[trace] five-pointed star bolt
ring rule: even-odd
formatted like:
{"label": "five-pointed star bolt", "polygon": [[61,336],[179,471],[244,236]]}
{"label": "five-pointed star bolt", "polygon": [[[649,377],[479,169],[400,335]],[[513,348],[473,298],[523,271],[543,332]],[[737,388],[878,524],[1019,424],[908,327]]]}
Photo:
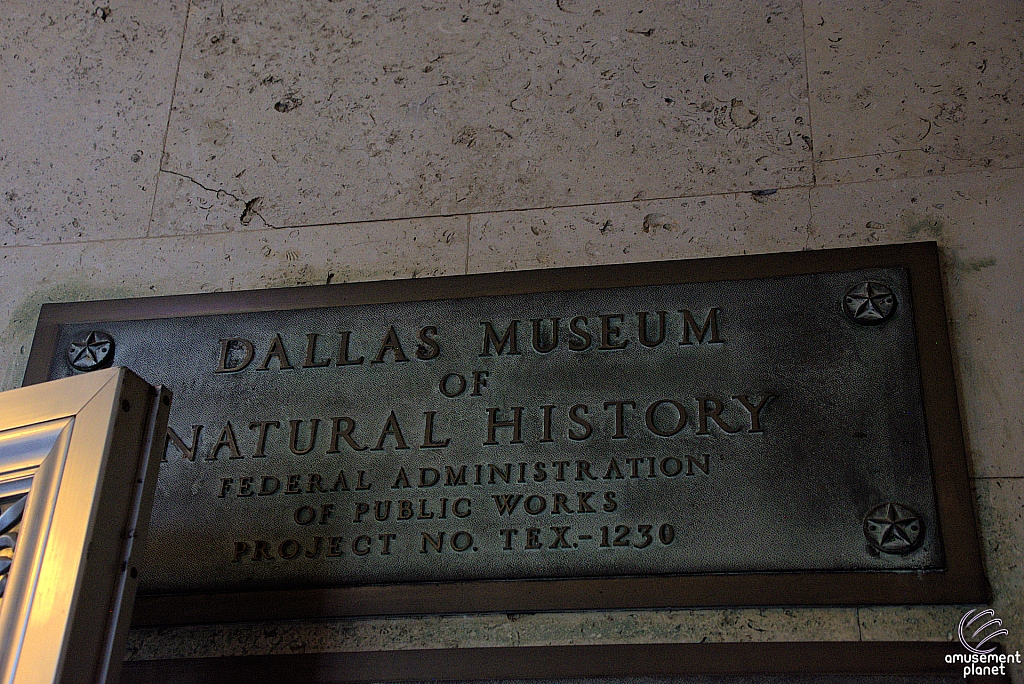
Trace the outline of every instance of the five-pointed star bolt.
{"label": "five-pointed star bolt", "polygon": [[111,357],[113,348],[113,341],[110,336],[98,331],[92,331],[77,338],[69,344],[68,355],[69,362],[75,369],[83,371],[93,370],[100,367]]}
{"label": "five-pointed star bolt", "polygon": [[865,533],[876,548],[887,553],[905,553],[915,549],[922,537],[923,525],[919,516],[912,509],[893,503],[888,503],[876,507],[868,515],[865,522]]}
{"label": "five-pointed star bolt", "polygon": [[883,284],[871,282],[864,282],[851,288],[844,297],[844,309],[851,319],[859,323],[870,324],[880,323],[888,318],[895,308],[896,300],[891,289]]}

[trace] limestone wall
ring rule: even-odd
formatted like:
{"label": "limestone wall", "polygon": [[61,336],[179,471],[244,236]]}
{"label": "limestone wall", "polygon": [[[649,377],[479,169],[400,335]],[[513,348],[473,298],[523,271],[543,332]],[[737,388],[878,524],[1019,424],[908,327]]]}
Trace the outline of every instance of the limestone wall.
{"label": "limestone wall", "polygon": [[[994,609],[1007,622],[1010,650],[1024,647],[1024,457],[1024,275],[1024,5],[997,0],[892,2],[692,0],[648,3],[619,0],[472,1],[272,0],[265,1],[13,0],[0,16],[0,367],[0,390],[19,386],[42,302],[175,294],[936,240],[942,249],[949,314]],[[695,641],[951,639],[963,606],[817,608],[453,616],[135,630],[128,658],[464,646]]]}

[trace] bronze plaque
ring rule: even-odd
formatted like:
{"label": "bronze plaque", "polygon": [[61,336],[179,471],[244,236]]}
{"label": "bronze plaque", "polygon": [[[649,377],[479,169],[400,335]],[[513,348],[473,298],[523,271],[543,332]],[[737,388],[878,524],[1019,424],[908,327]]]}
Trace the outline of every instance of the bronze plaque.
{"label": "bronze plaque", "polygon": [[[985,592],[959,427],[934,243],[889,247],[62,305],[44,306],[26,382],[62,377],[112,363],[133,368],[176,393],[140,591],[152,594],[258,594],[264,605],[288,604],[267,597],[332,596],[340,605],[325,612],[405,612],[746,603],[829,603],[981,600]],[[745,600],[732,586],[738,578],[776,588]],[[616,582],[633,590],[609,596]]]}

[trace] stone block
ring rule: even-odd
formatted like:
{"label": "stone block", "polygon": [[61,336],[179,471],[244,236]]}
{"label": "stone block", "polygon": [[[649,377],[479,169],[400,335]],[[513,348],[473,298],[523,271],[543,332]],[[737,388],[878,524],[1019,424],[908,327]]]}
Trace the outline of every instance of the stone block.
{"label": "stone block", "polygon": [[163,167],[247,203],[260,197],[262,215],[272,226],[290,226],[556,206],[786,187],[812,181],[800,4],[794,0],[754,8],[716,0],[645,8],[626,1],[561,0],[529,7],[494,4],[461,7],[433,0],[412,5],[392,0],[365,0],[341,4],[313,1],[192,3]]}
{"label": "stone block", "polygon": [[928,0],[919,3],[863,2],[816,0],[805,5],[808,73],[814,134],[815,167],[818,184],[944,174],[982,168],[1019,166],[1024,158],[1024,86],[1019,76],[1024,64],[1024,6],[995,0]]}
{"label": "stone block", "polygon": [[743,193],[658,201],[621,203],[517,212],[480,214],[471,217],[468,272],[479,272],[622,263],[799,250],[807,243],[809,215],[806,189],[793,189],[767,193]]}
{"label": "stone block", "polygon": [[21,0],[5,4],[0,30],[5,42],[0,52],[0,109],[3,113],[0,147],[0,246],[115,239],[145,236],[148,228],[188,3],[182,0],[154,3],[108,3],[62,0],[42,4]]}

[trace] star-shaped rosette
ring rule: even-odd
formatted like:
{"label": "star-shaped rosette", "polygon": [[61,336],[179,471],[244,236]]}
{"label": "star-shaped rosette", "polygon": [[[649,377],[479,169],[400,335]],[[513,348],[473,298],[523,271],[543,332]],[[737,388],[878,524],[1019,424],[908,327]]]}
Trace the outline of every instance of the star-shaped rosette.
{"label": "star-shaped rosette", "polygon": [[883,322],[891,316],[896,307],[896,299],[891,289],[884,284],[872,282],[865,282],[851,288],[844,297],[844,310],[850,319],[858,323],[868,325],[875,325]]}
{"label": "star-shaped rosette", "polygon": [[865,516],[864,531],[869,543],[877,550],[887,554],[904,555],[916,550],[923,542],[924,534],[924,522],[914,510],[901,504],[889,502],[875,507]]}
{"label": "star-shaped rosette", "polygon": [[114,343],[112,338],[107,334],[96,331],[92,331],[86,334],[78,336],[70,344],[68,350],[68,359],[72,367],[80,371],[90,371],[105,367],[112,360]]}

